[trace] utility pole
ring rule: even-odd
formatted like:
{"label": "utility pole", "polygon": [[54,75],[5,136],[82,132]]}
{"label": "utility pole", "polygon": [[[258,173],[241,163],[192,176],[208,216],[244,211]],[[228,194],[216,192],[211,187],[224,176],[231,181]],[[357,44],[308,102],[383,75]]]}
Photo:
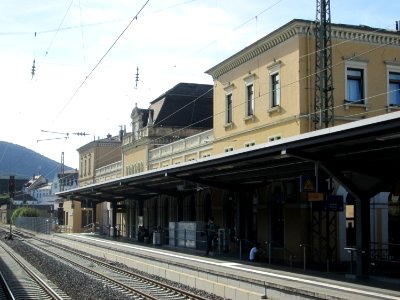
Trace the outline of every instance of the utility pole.
{"label": "utility pole", "polygon": [[10,240],[14,239],[12,237],[12,211],[13,199],[15,196],[15,176],[11,175],[9,179],[9,219],[10,228],[9,229],[9,233],[8,238],[6,235],[6,239]]}
{"label": "utility pole", "polygon": [[334,108],[332,68],[332,50],[331,31],[330,0],[317,0],[316,7],[315,36],[316,43],[315,50],[316,55],[315,66],[315,78],[314,101],[314,113],[313,118],[315,130],[326,128],[330,126],[334,126]]}
{"label": "utility pole", "polygon": [[64,178],[64,152],[62,152],[61,155],[61,166],[60,175],[61,173],[60,178],[61,176],[59,184],[60,186],[60,192],[63,192],[64,190],[64,183],[65,185]]}
{"label": "utility pole", "polygon": [[[331,29],[331,19],[330,0],[316,0],[316,7],[315,36],[315,76],[314,99],[314,112],[313,116],[314,128],[316,130],[329,127],[334,125],[334,103],[333,90],[334,92],[332,73],[332,52]],[[328,273],[336,248],[336,241],[334,237],[336,236],[337,224],[336,212],[330,212],[328,204],[324,210],[313,205],[312,218],[312,247],[314,248],[313,255],[313,260],[321,263],[325,260]],[[319,179],[318,172],[318,163],[316,163],[315,170],[316,184]]]}

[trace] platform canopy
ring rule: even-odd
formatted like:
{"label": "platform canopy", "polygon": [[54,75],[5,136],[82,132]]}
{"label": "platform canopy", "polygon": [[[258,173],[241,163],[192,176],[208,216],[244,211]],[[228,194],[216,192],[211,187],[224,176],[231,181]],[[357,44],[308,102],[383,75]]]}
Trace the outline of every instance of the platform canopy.
{"label": "platform canopy", "polygon": [[400,179],[400,112],[391,113],[346,124],[307,133],[243,149],[179,164],[124,177],[118,179],[61,192],[57,194],[61,198],[81,201],[88,200],[96,202],[102,202],[106,201],[117,202],[129,199],[134,200],[147,199],[160,194],[177,197],[182,195],[195,193],[205,188],[213,187],[235,191],[243,191],[279,180],[300,178],[301,175],[315,174],[316,170],[319,176],[332,176],[352,194],[369,198],[381,191],[385,191],[394,183]]}

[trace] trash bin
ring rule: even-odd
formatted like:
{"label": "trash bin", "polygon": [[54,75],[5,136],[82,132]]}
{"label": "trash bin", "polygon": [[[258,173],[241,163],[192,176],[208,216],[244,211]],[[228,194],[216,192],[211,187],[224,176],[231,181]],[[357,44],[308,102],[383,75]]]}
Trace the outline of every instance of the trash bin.
{"label": "trash bin", "polygon": [[110,236],[113,237],[114,237],[115,233],[115,228],[114,227],[110,227]]}
{"label": "trash bin", "polygon": [[154,232],[153,235],[153,245],[161,245],[161,236],[160,232]]}

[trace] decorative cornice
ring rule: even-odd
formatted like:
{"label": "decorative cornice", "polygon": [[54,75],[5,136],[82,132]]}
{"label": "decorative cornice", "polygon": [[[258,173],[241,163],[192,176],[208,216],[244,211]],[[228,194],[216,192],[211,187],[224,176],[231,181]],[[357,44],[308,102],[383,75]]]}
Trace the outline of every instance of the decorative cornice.
{"label": "decorative cornice", "polygon": [[[205,72],[216,79],[241,65],[279,45],[296,36],[315,36],[314,27],[314,21],[309,21],[296,19],[281,27],[242,50],[215,66]],[[331,39],[350,40],[374,44],[383,44],[387,45],[400,46],[400,34],[396,32],[382,29],[377,29],[366,26],[357,26],[341,24],[331,24]]]}
{"label": "decorative cornice", "polygon": [[261,54],[271,49],[295,36],[295,35],[305,33],[309,24],[305,25],[301,26],[291,26],[287,28],[283,28],[281,32],[274,32],[270,34],[249,46],[206,72],[206,73],[211,75],[214,79],[219,77],[224,74],[247,62]]}

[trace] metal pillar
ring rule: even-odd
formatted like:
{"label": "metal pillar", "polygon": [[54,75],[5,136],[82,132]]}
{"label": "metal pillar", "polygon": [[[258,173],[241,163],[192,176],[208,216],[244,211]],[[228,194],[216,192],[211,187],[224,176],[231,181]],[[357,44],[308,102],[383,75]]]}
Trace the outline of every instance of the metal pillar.
{"label": "metal pillar", "polygon": [[356,273],[358,277],[369,277],[370,246],[370,202],[368,197],[360,197],[356,199],[356,206],[355,210],[356,214],[355,218],[356,226],[356,244],[358,249],[356,259]]}
{"label": "metal pillar", "polygon": [[111,226],[111,230],[114,230],[113,234],[111,234],[111,236],[115,236],[116,230],[117,213],[117,202],[113,201],[112,203],[111,201],[112,215]]}
{"label": "metal pillar", "polygon": [[314,102],[314,112],[313,119],[316,130],[325,127],[334,126],[334,107],[333,90],[332,65],[332,52],[331,31],[330,0],[317,0],[315,30],[316,49],[315,50],[315,79]]}

